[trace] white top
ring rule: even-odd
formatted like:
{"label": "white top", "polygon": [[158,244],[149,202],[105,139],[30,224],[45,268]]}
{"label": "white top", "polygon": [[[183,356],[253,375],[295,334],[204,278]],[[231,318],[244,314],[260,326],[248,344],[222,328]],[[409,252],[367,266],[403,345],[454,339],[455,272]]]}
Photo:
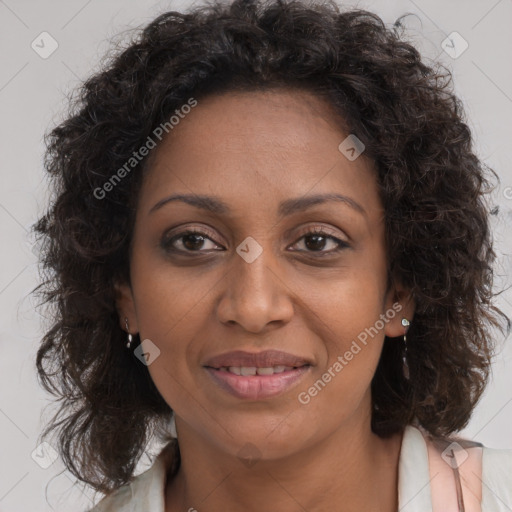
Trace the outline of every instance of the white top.
{"label": "white top", "polygon": [[[399,460],[398,487],[400,512],[435,512],[437,508],[436,501],[441,502],[443,512],[464,510],[461,506],[456,504],[455,482],[451,466],[438,456],[439,462],[449,470],[443,475],[444,469],[441,465],[433,466],[434,458],[430,443],[422,430],[409,424],[404,431]],[[131,482],[119,488],[101,500],[90,512],[165,512],[165,500],[166,472],[169,465],[168,452],[164,447],[149,469],[133,478]],[[483,447],[480,452],[481,456],[481,477],[475,479],[481,489],[481,505],[478,501],[471,502],[471,494],[476,495],[479,491],[467,491],[466,485],[471,478],[466,479],[463,470],[464,465],[460,466],[464,490],[465,512],[512,512],[512,449],[500,450]],[[440,496],[447,487],[449,496]],[[473,454],[479,449],[470,448]],[[470,468],[469,460],[466,466]],[[447,503],[454,505],[447,507]]]}

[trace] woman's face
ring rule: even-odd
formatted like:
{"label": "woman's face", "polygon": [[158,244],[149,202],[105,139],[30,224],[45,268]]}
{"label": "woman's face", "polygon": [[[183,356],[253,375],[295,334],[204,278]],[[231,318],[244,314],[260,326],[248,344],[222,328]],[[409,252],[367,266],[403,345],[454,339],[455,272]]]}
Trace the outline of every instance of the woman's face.
{"label": "woman's face", "polygon": [[[200,101],[153,151],[150,167],[140,192],[134,233],[131,266],[132,287],[122,286],[118,304],[122,323],[127,316],[131,332],[139,332],[145,351],[151,353],[148,369],[157,387],[176,415],[178,434],[235,455],[249,442],[257,447],[261,457],[271,459],[304,450],[339,430],[369,428],[371,405],[370,384],[377,365],[385,335],[392,337],[403,335],[400,319],[410,313],[403,303],[395,304],[403,290],[386,291],[386,264],[383,213],[372,162],[364,154],[354,159],[350,149],[344,153],[338,147],[348,136],[332,116],[329,105],[307,92],[281,91],[218,95]],[[268,350],[288,353],[283,360],[275,353],[260,354]],[[167,200],[173,195],[189,196],[190,200]],[[246,352],[246,358],[225,355],[236,351]],[[339,199],[320,199],[326,194]]]}

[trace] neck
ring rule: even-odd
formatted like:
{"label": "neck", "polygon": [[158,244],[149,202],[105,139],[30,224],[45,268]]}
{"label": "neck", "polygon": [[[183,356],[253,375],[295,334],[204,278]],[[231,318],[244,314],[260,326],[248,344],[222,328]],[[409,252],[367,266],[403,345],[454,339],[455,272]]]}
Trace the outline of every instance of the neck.
{"label": "neck", "polygon": [[279,510],[283,512],[336,510],[349,511],[369,510],[383,512],[395,512],[398,508],[398,467],[402,433],[383,439],[373,433],[368,424],[367,428],[352,429],[348,427],[339,429],[321,442],[280,460],[255,460],[252,464],[244,463],[237,457],[229,456],[206,444],[186,429],[180,435],[181,464],[178,473],[166,486],[166,512],[205,510],[216,512],[228,510]]}

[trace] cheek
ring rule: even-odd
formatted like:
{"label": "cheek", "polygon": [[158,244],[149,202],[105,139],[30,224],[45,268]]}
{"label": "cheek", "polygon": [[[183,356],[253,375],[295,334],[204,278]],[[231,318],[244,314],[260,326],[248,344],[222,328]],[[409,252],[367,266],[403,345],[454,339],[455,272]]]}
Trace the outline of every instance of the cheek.
{"label": "cheek", "polygon": [[[312,323],[308,327],[322,343],[322,356],[313,382],[321,381],[311,393],[320,392],[324,395],[320,402],[333,400],[333,403],[342,403],[348,407],[353,402],[358,402],[369,387],[379,360],[385,335],[384,330],[386,324],[382,318],[385,289],[385,268],[378,259],[368,262],[361,258],[356,266],[348,267],[315,287],[308,286],[304,281],[300,294],[304,299],[304,317]],[[350,396],[343,395],[347,389],[351,389]]]}
{"label": "cheek", "polygon": [[293,278],[295,295],[301,302],[303,316],[317,323],[312,330],[317,331],[320,327],[322,339],[328,340],[332,350],[345,350],[358,335],[375,324],[383,312],[386,280],[385,268],[380,261],[362,257],[353,256],[354,263],[339,269],[318,279],[306,276],[297,275]]}
{"label": "cheek", "polygon": [[[362,404],[369,400],[369,389],[379,361],[384,339],[384,331],[381,327],[381,299],[369,284],[365,291],[372,293],[362,294],[363,282],[359,281],[359,286],[347,288],[332,294],[333,301],[322,302],[320,298],[315,304],[315,316],[319,319],[315,326],[315,333],[322,341],[321,359],[307,385],[298,390],[297,398],[308,418],[324,417],[325,428],[332,423],[338,423],[360,410]],[[329,411],[329,421],[325,417],[326,411]]]}
{"label": "cheek", "polygon": [[199,348],[208,335],[208,329],[203,325],[211,315],[209,300],[209,293],[213,293],[216,281],[207,274],[200,278],[189,271],[182,269],[171,269],[170,265],[142,255],[134,255],[132,263],[132,279],[139,329],[141,340],[148,339],[161,351],[158,356],[148,367],[149,373],[163,397],[172,408],[179,407],[180,400],[190,400],[197,396],[196,381],[191,373],[198,364]]}
{"label": "cheek", "polygon": [[202,326],[207,314],[204,304],[197,304],[193,307],[188,308],[184,301],[176,300],[175,303],[168,302],[166,307],[162,307],[162,303],[153,301],[145,303],[142,315],[141,333],[145,338],[149,338],[159,348],[159,356],[148,366],[148,370],[155,385],[164,399],[172,409],[180,412],[189,410],[191,405],[197,402],[204,393],[197,378],[199,370],[199,363],[201,355],[199,349],[209,334]]}
{"label": "cheek", "polygon": [[325,359],[322,363],[320,370],[324,372],[329,370],[337,375],[343,374],[343,378],[337,381],[347,379],[352,383],[357,381],[364,386],[369,384],[375,371],[381,352],[384,339],[384,323],[380,316],[382,312],[381,306],[382,298],[377,294],[378,290],[370,285],[366,289],[360,279],[358,286],[350,287],[337,292],[333,290],[332,301],[322,301],[320,297],[315,303],[315,314],[319,319],[315,328],[317,335],[322,339],[325,350]]}
{"label": "cheek", "polygon": [[208,335],[207,329],[202,327],[211,316],[210,307],[205,292],[188,284],[184,286],[177,286],[176,282],[167,287],[164,281],[160,281],[153,286],[148,280],[145,285],[146,290],[137,297],[138,303],[137,312],[141,338],[150,338],[162,351],[165,351],[170,357],[177,356],[171,360],[174,367],[178,363],[183,365],[191,356],[192,347],[198,346],[208,340],[200,338]]}
{"label": "cheek", "polygon": [[[204,308],[210,293],[213,293],[219,276],[204,270],[199,272],[198,267],[179,267],[173,266],[155,251],[141,250],[134,253],[132,264],[132,280],[138,320],[141,333],[146,337],[159,339],[161,343],[178,339],[183,340],[188,332],[193,335],[193,326],[197,327],[202,312],[204,318]],[[178,331],[183,336],[177,336]]]}

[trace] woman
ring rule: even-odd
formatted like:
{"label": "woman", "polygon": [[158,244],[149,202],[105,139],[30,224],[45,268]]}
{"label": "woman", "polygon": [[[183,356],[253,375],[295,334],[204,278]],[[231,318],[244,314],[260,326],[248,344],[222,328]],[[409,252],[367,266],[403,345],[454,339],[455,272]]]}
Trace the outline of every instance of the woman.
{"label": "woman", "polygon": [[[385,511],[470,510],[503,511],[512,508],[512,451],[492,450],[453,435],[466,425],[487,381],[494,347],[490,329],[506,326],[507,317],[493,305],[492,264],[494,258],[484,197],[489,185],[482,162],[475,156],[460,102],[449,89],[450,74],[427,66],[413,47],[400,40],[397,27],[388,30],[376,15],[363,11],[340,11],[334,3],[307,5],[298,1],[267,3],[237,0],[231,4],[203,6],[187,13],[169,12],[160,16],[85,85],[70,117],[50,133],[46,166],[54,181],[55,197],[47,214],[35,226],[44,243],[44,299],[54,306],[54,322],[38,351],[37,366],[43,386],[63,399],[61,410],[45,433],[58,430],[61,454],[70,472],[106,496],[93,511],[150,510],[154,512],[242,510],[374,510]],[[150,440],[165,443],[149,471],[134,477],[134,469]]]}

